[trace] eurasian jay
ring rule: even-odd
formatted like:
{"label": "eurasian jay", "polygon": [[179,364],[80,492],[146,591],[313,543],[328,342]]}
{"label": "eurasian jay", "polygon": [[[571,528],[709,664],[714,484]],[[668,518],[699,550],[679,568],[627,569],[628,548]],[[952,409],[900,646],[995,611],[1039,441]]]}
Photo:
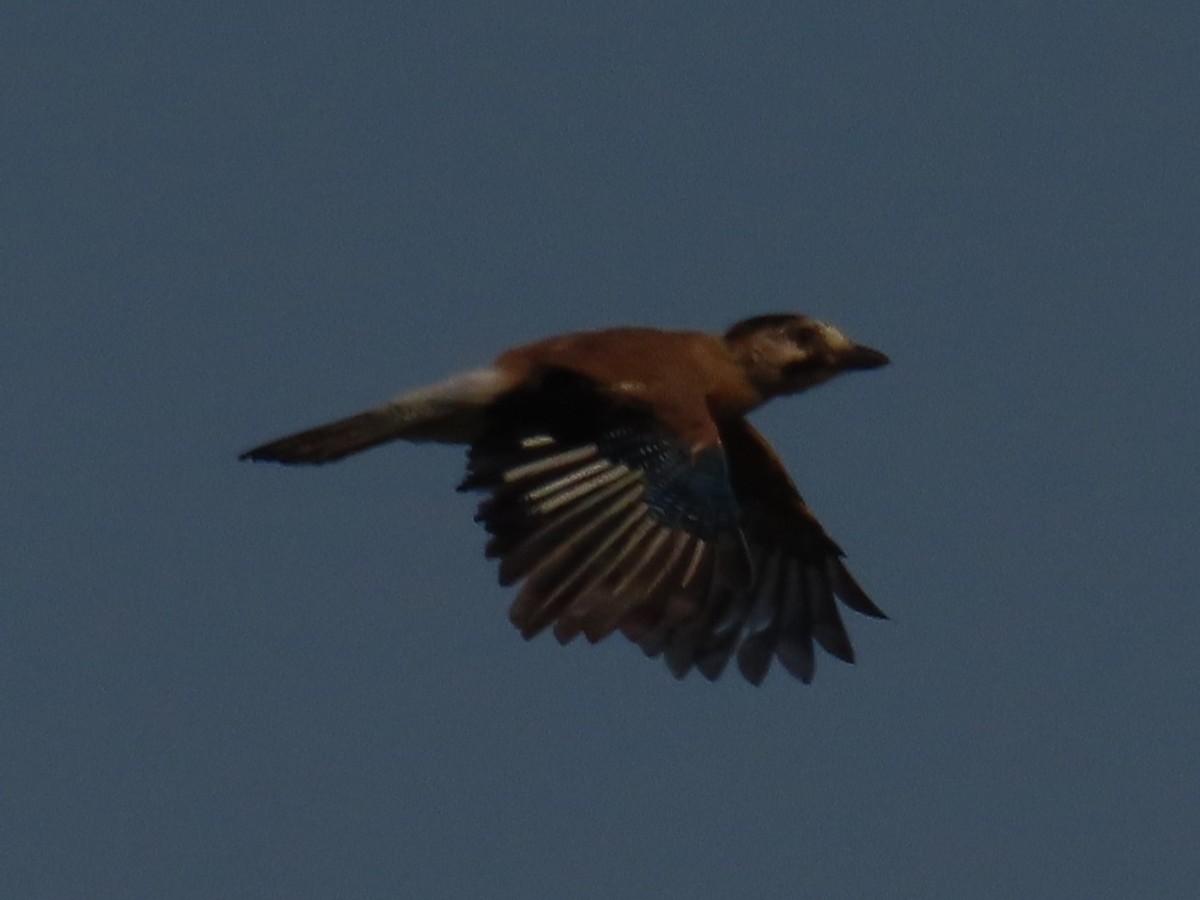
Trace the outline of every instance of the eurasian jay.
{"label": "eurasian jay", "polygon": [[619,630],[651,656],[662,655],[677,678],[694,669],[715,680],[734,656],[744,677],[758,685],[774,659],[807,684],[815,672],[813,640],[837,658],[853,663],[854,654],[834,597],[862,615],[886,618],[844,567],[842,551],[810,511],[774,451],[744,416],[773,397],[803,392],[843,372],[887,365],[885,354],[851,341],[836,328],[803,315],[758,316],[736,324],[723,335],[624,328],[569,334],[519,346],[500,355],[491,367],[466,372],[401,395],[377,408],[255,447],[240,458],[294,464],[323,464],[394,439],[468,444],[467,474],[459,489],[484,493],[476,518],[490,534],[485,555],[498,559],[501,585],[523,583],[510,610],[511,620],[527,639],[551,626],[560,643],[582,634],[593,643]]}

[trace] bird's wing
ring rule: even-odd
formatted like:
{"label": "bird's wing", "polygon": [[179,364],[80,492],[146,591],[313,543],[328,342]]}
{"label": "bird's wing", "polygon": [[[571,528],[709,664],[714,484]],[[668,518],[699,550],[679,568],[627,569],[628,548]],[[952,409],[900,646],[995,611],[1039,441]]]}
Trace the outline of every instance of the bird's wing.
{"label": "bird's wing", "polygon": [[694,665],[710,678],[718,674],[735,651],[741,673],[754,684],[761,681],[775,657],[789,672],[807,683],[812,679],[815,662],[813,641],[840,659],[853,663],[854,653],[836,604],[835,597],[857,612],[877,618],[886,618],[842,564],[843,552],[814,517],[768,442],[745,419],[723,423],[720,432],[735,496],[741,511],[740,525],[749,548],[754,574],[750,590],[726,593],[713,612],[723,617],[699,619],[662,636],[662,650],[677,675]]}
{"label": "bird's wing", "polygon": [[649,408],[599,390],[592,380],[555,370],[493,403],[482,437],[471,448],[464,490],[487,491],[477,516],[491,534],[486,555],[500,559],[501,584],[523,583],[509,616],[527,638],[550,626],[564,644],[581,633],[593,643],[619,629],[651,656],[663,655],[677,678],[694,668],[714,680],[735,654],[744,677],[759,684],[776,655],[790,672],[807,682],[813,674],[813,639],[839,658],[852,660],[852,650],[833,599],[835,594],[861,613],[882,616],[841,564],[841,551],[811,515],[770,446],[746,423],[724,426],[720,442],[695,452]]}
{"label": "bird's wing", "polygon": [[459,489],[487,491],[476,518],[491,532],[486,555],[500,559],[501,584],[523,583],[509,615],[526,638],[553,624],[556,636],[565,643],[581,633],[594,643],[619,628],[635,639],[702,616],[719,588],[743,590],[750,580],[747,552],[738,525],[739,512],[722,450],[717,445],[694,452],[645,404],[604,393],[588,378],[561,370],[551,370],[535,381],[505,395],[492,405],[483,435],[470,448],[467,477]]}

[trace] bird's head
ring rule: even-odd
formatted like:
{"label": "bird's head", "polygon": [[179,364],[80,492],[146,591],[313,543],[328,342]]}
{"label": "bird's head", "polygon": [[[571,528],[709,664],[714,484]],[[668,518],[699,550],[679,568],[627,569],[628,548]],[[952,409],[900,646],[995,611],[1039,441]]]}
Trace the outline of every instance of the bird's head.
{"label": "bird's head", "polygon": [[881,367],[890,361],[881,351],[855,343],[834,327],[806,316],[790,314],[775,314],[755,317],[735,324],[725,333],[725,342],[751,382],[765,400],[775,396],[798,393],[820,384],[843,372]]}

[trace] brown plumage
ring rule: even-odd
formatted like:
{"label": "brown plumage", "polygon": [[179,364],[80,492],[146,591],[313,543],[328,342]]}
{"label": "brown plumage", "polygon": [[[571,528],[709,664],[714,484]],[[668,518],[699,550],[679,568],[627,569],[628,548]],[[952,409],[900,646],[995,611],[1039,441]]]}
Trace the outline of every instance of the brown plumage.
{"label": "brown plumage", "polygon": [[628,328],[579,333],[543,340],[504,352],[494,364],[400,396],[383,406],[257,447],[240,458],[291,463],[325,463],[393,439],[468,444],[468,475],[459,489],[484,492],[477,518],[491,534],[485,553],[500,560],[500,583],[521,585],[509,615],[526,638],[550,627],[564,644],[581,634],[593,643],[619,630],[651,656],[662,655],[677,678],[694,668],[714,680],[734,656],[745,678],[759,684],[774,658],[805,683],[814,676],[814,643],[849,663],[855,658],[836,601],[870,617],[885,617],[844,567],[842,552],[808,509],[777,456],[744,415],[773,397],[801,392],[845,371],[883,366],[884,354],[853,342],[829,325],[795,314],[745,319],[722,336]]}

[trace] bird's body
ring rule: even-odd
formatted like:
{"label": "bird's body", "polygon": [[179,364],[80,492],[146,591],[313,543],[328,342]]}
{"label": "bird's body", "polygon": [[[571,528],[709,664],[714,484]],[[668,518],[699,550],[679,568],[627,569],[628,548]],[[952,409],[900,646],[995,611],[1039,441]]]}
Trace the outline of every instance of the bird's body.
{"label": "bird's body", "polygon": [[775,395],[800,392],[845,370],[877,367],[888,362],[884,354],[853,343],[832,327],[801,316],[777,315],[745,320],[723,336],[624,327],[555,337],[510,349],[491,365],[401,395],[383,406],[260,446],[242,457],[288,463],[325,463],[393,439],[467,444],[471,449],[464,489],[486,492],[478,517],[492,535],[486,553],[501,560],[501,583],[524,583],[509,615],[527,638],[551,625],[564,643],[581,633],[593,642],[619,629],[651,655],[662,654],[679,677],[694,667],[714,679],[735,654],[746,678],[759,683],[774,657],[804,682],[813,677],[813,639],[838,658],[854,659],[834,598],[867,615],[883,616],[841,564],[842,552],[813,517],[773,451],[744,416]]}
{"label": "bird's body", "polygon": [[623,328],[575,334],[541,341],[510,350],[497,359],[497,367],[523,383],[550,369],[572,371],[607,389],[613,396],[652,406],[658,418],[684,442],[695,447],[709,446],[717,441],[716,421],[745,414],[763,402],[723,340],[714,336],[692,332],[675,332],[630,328]]}

